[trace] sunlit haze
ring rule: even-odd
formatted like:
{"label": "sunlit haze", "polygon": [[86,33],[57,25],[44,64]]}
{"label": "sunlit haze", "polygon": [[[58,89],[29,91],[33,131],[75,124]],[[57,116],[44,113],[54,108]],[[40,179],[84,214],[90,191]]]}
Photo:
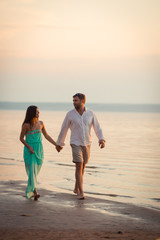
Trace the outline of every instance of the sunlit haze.
{"label": "sunlit haze", "polygon": [[160,0],[50,0],[0,0],[0,101],[15,101],[22,102],[26,101],[55,102],[68,102],[72,101],[72,96],[77,92],[82,92],[86,94],[88,102],[107,103],[160,103]]}

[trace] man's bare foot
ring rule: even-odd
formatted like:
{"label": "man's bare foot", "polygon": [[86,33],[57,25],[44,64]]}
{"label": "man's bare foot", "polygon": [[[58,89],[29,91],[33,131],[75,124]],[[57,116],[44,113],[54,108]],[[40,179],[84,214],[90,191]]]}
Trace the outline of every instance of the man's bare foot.
{"label": "man's bare foot", "polygon": [[84,193],[79,194],[77,195],[77,199],[82,200],[86,199],[85,198]]}

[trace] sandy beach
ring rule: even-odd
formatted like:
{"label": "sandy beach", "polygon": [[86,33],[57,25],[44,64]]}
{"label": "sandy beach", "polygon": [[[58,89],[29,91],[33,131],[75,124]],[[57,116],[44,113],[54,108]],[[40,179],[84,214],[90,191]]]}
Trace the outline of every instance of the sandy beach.
{"label": "sandy beach", "polygon": [[25,181],[0,181],[0,188],[1,193],[0,200],[0,212],[1,216],[0,225],[0,239],[5,240],[14,239],[18,240],[23,239],[25,240],[30,239],[91,239],[119,239],[144,240],[142,239],[155,240],[160,238],[160,211],[156,210],[119,202],[94,198],[87,196],[85,200],[78,200],[74,194],[56,192],[43,189],[39,189],[41,196],[40,200],[38,201],[29,200],[25,198]]}

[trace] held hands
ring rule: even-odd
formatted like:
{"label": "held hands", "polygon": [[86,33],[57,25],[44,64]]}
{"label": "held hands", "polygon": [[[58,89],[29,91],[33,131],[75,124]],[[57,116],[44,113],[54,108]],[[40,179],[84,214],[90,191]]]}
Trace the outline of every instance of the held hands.
{"label": "held hands", "polygon": [[100,148],[104,148],[105,146],[105,140],[99,140],[99,144]]}
{"label": "held hands", "polygon": [[64,147],[57,145],[56,145],[56,149],[59,153],[63,148]]}

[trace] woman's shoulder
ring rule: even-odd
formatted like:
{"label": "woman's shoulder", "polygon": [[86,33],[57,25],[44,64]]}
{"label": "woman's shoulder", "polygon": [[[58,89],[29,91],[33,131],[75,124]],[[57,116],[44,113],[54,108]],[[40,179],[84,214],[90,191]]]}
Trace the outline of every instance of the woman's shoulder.
{"label": "woman's shoulder", "polygon": [[24,123],[22,127],[27,130],[30,130],[30,124],[28,123]]}
{"label": "woman's shoulder", "polygon": [[43,121],[39,120],[40,129],[41,127],[42,129],[44,125]]}
{"label": "woman's shoulder", "polygon": [[42,125],[44,124],[42,120],[39,120],[39,124]]}

